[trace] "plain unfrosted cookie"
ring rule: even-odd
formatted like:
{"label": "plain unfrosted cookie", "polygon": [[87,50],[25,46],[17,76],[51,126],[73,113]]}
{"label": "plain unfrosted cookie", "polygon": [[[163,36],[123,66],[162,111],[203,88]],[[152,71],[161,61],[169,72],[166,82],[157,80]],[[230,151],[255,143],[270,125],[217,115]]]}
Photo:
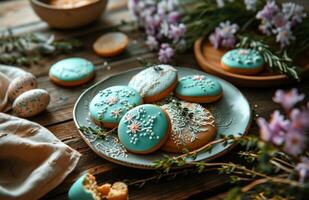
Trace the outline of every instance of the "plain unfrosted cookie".
{"label": "plain unfrosted cookie", "polygon": [[205,145],[214,139],[216,134],[216,130],[214,118],[212,114],[205,108],[198,104],[175,100],[171,100],[173,101],[160,107],[162,107],[167,113],[171,119],[172,129],[170,137],[162,148],[162,150],[169,152],[176,153],[182,153],[185,149],[190,151],[195,150]]}
{"label": "plain unfrosted cookie", "polygon": [[196,103],[210,103],[216,101],[221,98],[223,94],[223,90],[220,83],[217,81],[211,78],[204,75],[192,75],[188,76],[185,76],[180,79],[175,91],[175,96],[183,100]]}
{"label": "plain unfrosted cookie", "polygon": [[108,128],[112,128],[117,126],[120,120],[125,113],[134,107],[143,103],[142,98],[138,92],[132,88],[127,86],[113,86],[99,92],[92,100],[90,103],[89,108],[91,118],[95,121],[95,123],[103,126]]}
{"label": "plain unfrosted cookie", "polygon": [[251,75],[256,74],[263,70],[264,65],[264,61],[263,58],[259,52],[253,49],[233,49],[235,50],[228,51],[221,59],[221,65],[224,70],[234,73],[247,75]]}
{"label": "plain unfrosted cookie", "polygon": [[175,88],[177,84],[178,78],[177,70],[169,65],[156,65],[143,70],[134,76],[130,81],[128,85],[136,90],[143,96],[144,102],[149,103],[157,101],[162,99],[169,95]]}
{"label": "plain unfrosted cookie", "polygon": [[147,154],[155,151],[161,147],[166,141],[169,137],[171,129],[171,123],[169,118],[167,114],[158,106],[150,104],[145,104],[136,107],[132,109],[124,115],[119,124],[118,129],[118,137],[120,141],[124,146],[128,150],[134,153],[143,154]]}
{"label": "plain unfrosted cookie", "polygon": [[93,45],[93,48],[96,53],[101,56],[106,57],[110,57],[115,56],[119,54],[125,50],[127,48],[129,41],[128,37],[124,33],[118,32],[111,32],[113,33],[108,33],[103,35],[96,40]]}

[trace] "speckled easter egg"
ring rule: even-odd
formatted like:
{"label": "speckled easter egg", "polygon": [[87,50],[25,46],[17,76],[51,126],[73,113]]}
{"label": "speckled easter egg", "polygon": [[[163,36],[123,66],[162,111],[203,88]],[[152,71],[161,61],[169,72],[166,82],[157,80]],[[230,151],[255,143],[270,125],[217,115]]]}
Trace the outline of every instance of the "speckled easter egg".
{"label": "speckled easter egg", "polygon": [[37,82],[35,76],[29,73],[27,73],[14,79],[10,84],[8,90],[8,100],[11,102],[13,102],[18,96],[27,91],[37,88]]}
{"label": "speckled easter egg", "polygon": [[12,107],[15,114],[20,117],[31,117],[36,115],[45,110],[48,105],[50,101],[50,97],[49,93],[45,90],[41,89],[34,89],[23,93],[15,99],[15,100]]}

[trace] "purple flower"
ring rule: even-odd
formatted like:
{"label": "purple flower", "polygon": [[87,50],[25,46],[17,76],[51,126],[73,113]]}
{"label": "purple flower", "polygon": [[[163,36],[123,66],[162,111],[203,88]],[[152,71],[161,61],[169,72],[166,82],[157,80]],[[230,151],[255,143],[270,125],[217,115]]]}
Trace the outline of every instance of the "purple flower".
{"label": "purple flower", "polygon": [[244,0],[245,5],[247,10],[250,10],[255,11],[256,9],[257,0]]}
{"label": "purple flower", "polygon": [[296,108],[292,110],[290,114],[291,124],[292,128],[295,129],[296,129],[304,133],[305,133],[306,130],[309,129],[309,110],[305,108],[302,109],[298,109]]}
{"label": "purple flower", "polygon": [[146,44],[147,44],[150,49],[150,50],[154,50],[158,49],[159,44],[155,37],[149,35],[147,38]]}
{"label": "purple flower", "polygon": [[284,119],[284,118],[280,113],[279,111],[275,111],[272,116],[272,117],[269,124],[264,118],[259,118],[257,121],[258,126],[259,124],[260,130],[260,135],[261,139],[265,141],[270,142],[276,145],[282,145],[284,141],[285,131],[288,129],[289,125],[289,121]]}
{"label": "purple flower", "polygon": [[181,14],[177,11],[173,11],[169,13],[168,16],[168,22],[172,24],[178,23],[181,17]]}
{"label": "purple flower", "polygon": [[170,25],[169,34],[169,38],[175,40],[173,41],[177,41],[185,35],[186,30],[186,26],[182,23],[178,25]]}
{"label": "purple flower", "polygon": [[272,33],[272,24],[270,22],[266,21],[262,21],[262,22],[259,27],[259,29],[263,32],[261,33],[268,35],[269,37]]}
{"label": "purple flower", "polygon": [[264,20],[268,20],[266,21],[272,20],[272,18],[276,15],[279,10],[279,8],[276,3],[275,1],[268,1],[267,3],[262,10],[257,13],[256,18],[259,19]]}
{"label": "purple flower", "polygon": [[297,164],[296,169],[298,173],[299,177],[299,182],[304,183],[306,178],[309,176],[309,159],[306,157],[302,157],[301,160],[301,162]]}
{"label": "purple flower", "polygon": [[296,156],[300,155],[304,150],[306,147],[306,137],[304,133],[296,129],[290,128],[287,132],[285,136],[285,140],[283,148],[283,150],[287,153],[291,155]]}
{"label": "purple flower", "polygon": [[278,28],[286,26],[288,22],[288,20],[284,14],[280,13],[278,13],[273,19],[273,23],[276,28]]}
{"label": "purple flower", "polygon": [[235,35],[239,28],[237,24],[231,24],[230,20],[225,22],[222,22],[209,37],[209,40],[214,47],[217,48],[223,47],[226,48],[232,48],[234,47],[236,43],[236,39]]}
{"label": "purple flower", "polygon": [[282,106],[286,111],[290,111],[291,108],[296,104],[301,101],[305,98],[305,95],[303,94],[299,94],[297,89],[295,88],[287,92],[285,92],[282,90],[277,90],[273,98],[273,101],[282,105]]}
{"label": "purple flower", "polygon": [[304,7],[296,4],[294,3],[288,2],[290,3],[283,3],[282,6],[282,11],[284,15],[288,18],[292,20],[293,24],[302,22],[302,19],[306,17],[306,13],[304,11]]}
{"label": "purple flower", "polygon": [[175,52],[173,48],[171,48],[169,44],[165,43],[163,43],[160,48],[159,53],[159,61],[162,63],[166,63],[170,62],[173,57]]}

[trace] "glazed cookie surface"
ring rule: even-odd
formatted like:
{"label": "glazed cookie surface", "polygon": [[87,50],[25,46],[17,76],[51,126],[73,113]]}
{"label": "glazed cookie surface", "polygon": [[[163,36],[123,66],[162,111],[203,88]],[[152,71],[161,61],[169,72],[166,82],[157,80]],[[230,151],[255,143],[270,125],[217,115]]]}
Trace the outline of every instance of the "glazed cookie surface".
{"label": "glazed cookie surface", "polygon": [[175,95],[179,98],[186,101],[197,103],[208,103],[213,102],[217,100],[222,96],[223,92],[222,88],[219,82],[213,79],[203,75],[189,75],[191,76],[186,76],[180,79],[175,91]]}
{"label": "glazed cookie surface", "polygon": [[97,190],[97,186],[95,178],[91,174],[87,173],[88,174],[83,175],[80,177],[78,179],[71,187],[69,191],[68,196],[70,200],[100,200],[100,194]]}
{"label": "glazed cookie surface", "polygon": [[184,149],[191,151],[199,148],[205,145],[214,139],[216,134],[216,130],[214,118],[212,114],[206,109],[199,104],[186,102],[182,101],[174,100],[166,105],[161,106],[167,113],[171,119],[172,129],[170,137],[162,148],[162,150],[169,152],[176,153],[182,153]]}
{"label": "glazed cookie surface", "polygon": [[171,93],[175,88],[177,84],[177,70],[171,66],[167,65],[155,65],[157,66],[150,67],[142,71],[137,74],[130,80],[129,85],[131,87],[137,90],[143,97],[145,102],[154,102],[162,99]]}
{"label": "glazed cookie surface", "polygon": [[95,69],[93,64],[89,61],[85,59],[81,58],[69,58],[60,61],[52,65],[49,72],[50,79],[56,83],[63,86],[74,86],[83,84],[87,82],[93,78]]}
{"label": "glazed cookie surface", "polygon": [[170,134],[171,128],[170,120],[166,113],[158,106],[149,104],[145,104],[136,107],[131,110],[124,115],[119,124],[118,129],[118,136],[120,141],[124,146],[125,148],[134,153],[145,154],[153,152],[160,148],[164,144],[168,138]]}
{"label": "glazed cookie surface", "polygon": [[257,51],[253,49],[233,49],[235,50],[228,51],[221,59],[221,65],[224,70],[239,74],[245,74],[249,75],[251,74],[255,74],[259,72],[263,69],[264,64],[264,60],[260,53]]}
{"label": "glazed cookie surface", "polygon": [[92,100],[90,103],[89,108],[91,118],[97,123],[105,127],[112,128],[117,125],[124,114],[131,109],[136,106],[142,104],[142,98],[138,92],[132,88],[127,86],[113,86],[99,92]]}

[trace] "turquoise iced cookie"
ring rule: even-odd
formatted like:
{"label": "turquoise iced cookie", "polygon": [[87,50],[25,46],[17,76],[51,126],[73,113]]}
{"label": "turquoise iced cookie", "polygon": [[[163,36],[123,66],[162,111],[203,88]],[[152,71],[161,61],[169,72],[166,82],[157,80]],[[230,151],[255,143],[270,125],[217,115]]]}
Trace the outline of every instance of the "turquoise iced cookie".
{"label": "turquoise iced cookie", "polygon": [[261,54],[257,51],[253,49],[233,49],[235,50],[228,51],[221,59],[221,65],[224,70],[239,74],[245,74],[249,75],[251,74],[255,74],[259,72],[263,69],[264,64],[264,60]]}
{"label": "turquoise iced cookie", "polygon": [[95,187],[96,186],[94,178],[90,177],[92,175],[88,174],[86,174],[78,178],[78,179],[71,187],[68,194],[69,200],[94,200],[99,199],[98,197],[100,196],[98,192]]}
{"label": "turquoise iced cookie", "polygon": [[134,107],[143,103],[142,98],[138,92],[132,88],[127,86],[114,86],[103,90],[98,93],[91,101],[89,106],[90,116],[94,119],[96,123],[103,125],[105,127],[112,128],[116,126],[119,122],[122,116],[128,111]]}
{"label": "turquoise iced cookie", "polygon": [[177,70],[171,66],[167,65],[155,65],[157,66],[150,67],[140,72],[133,77],[130,81],[128,85],[133,88],[137,90],[143,97],[144,101],[147,103],[154,102],[160,100],[164,98],[168,95],[175,89],[177,82]]}
{"label": "turquoise iced cookie", "polygon": [[223,92],[222,88],[219,82],[213,79],[203,75],[189,75],[191,76],[186,76],[180,79],[175,91],[175,94],[177,97],[186,101],[197,103],[208,103],[213,102],[217,100],[222,96]]}
{"label": "turquoise iced cookie", "polygon": [[49,71],[49,75],[52,81],[53,81],[58,84],[65,86],[73,86],[80,85],[85,83],[93,78],[95,69],[93,64],[89,61],[85,59],[79,58],[67,58],[69,59],[64,59],[52,65]]}
{"label": "turquoise iced cookie", "polygon": [[159,107],[154,105],[149,104],[146,104],[135,107],[124,115],[119,124],[118,129],[118,136],[120,141],[124,146],[127,149],[132,152],[141,154],[145,154],[153,152],[160,148],[166,141],[170,135],[171,127],[170,120],[166,113]]}

